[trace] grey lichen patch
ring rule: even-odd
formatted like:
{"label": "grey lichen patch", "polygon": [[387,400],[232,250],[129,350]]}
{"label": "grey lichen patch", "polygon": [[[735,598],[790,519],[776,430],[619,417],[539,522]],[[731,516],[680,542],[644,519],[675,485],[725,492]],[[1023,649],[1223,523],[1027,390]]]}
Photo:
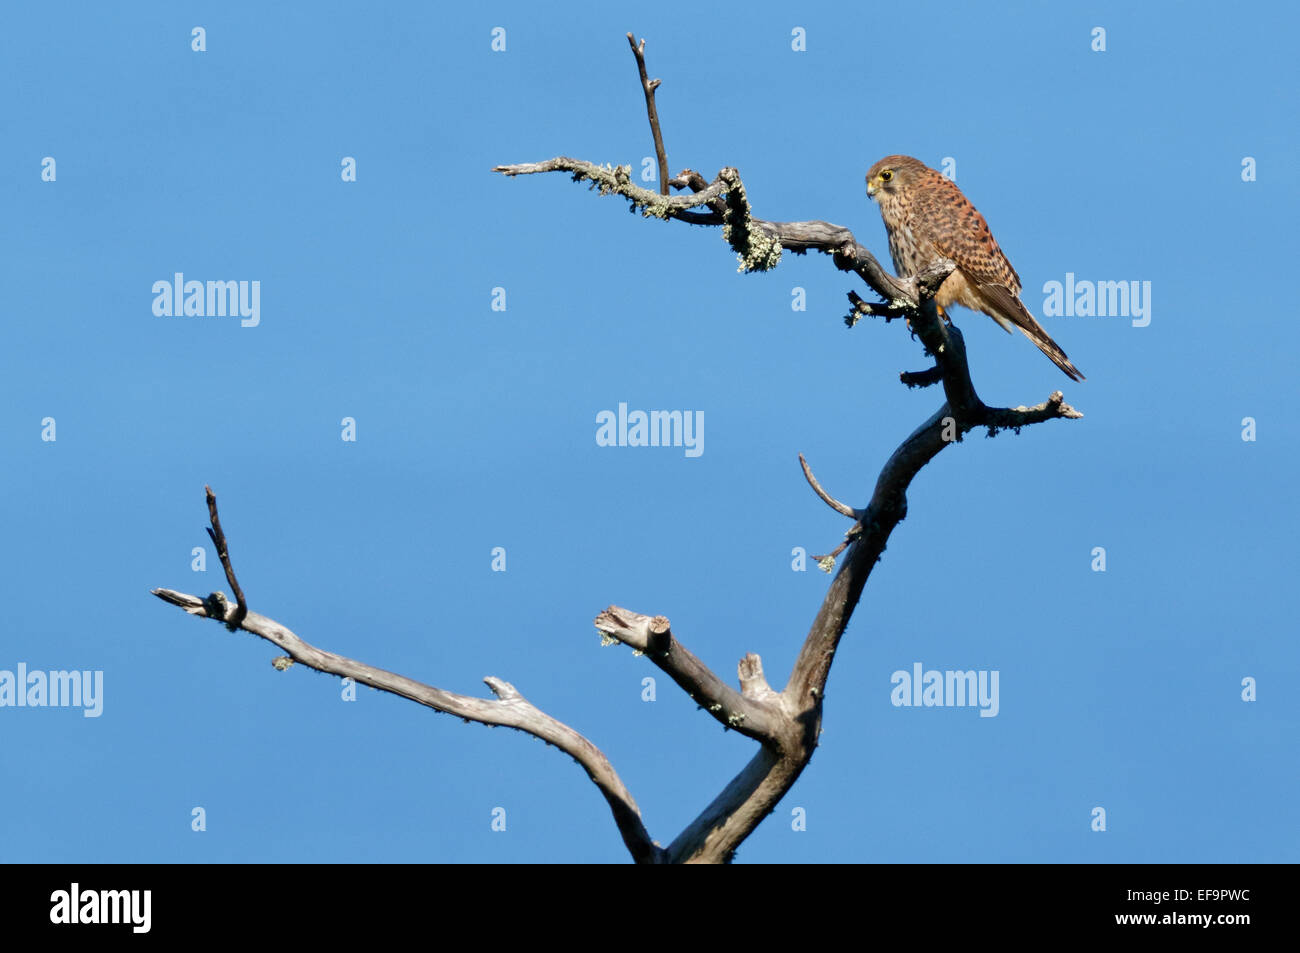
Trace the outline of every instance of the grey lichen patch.
{"label": "grey lichen patch", "polygon": [[732,727],[736,727],[742,724],[747,716],[743,713],[730,713],[727,718],[728,724]]}
{"label": "grey lichen patch", "polygon": [[631,202],[630,212],[640,209],[643,217],[667,220],[673,217],[677,209],[667,196],[641,188],[633,181],[631,165],[614,166],[607,164],[588,170],[579,170],[574,172],[575,181],[589,180],[593,189],[603,196],[614,194],[621,195]]}
{"label": "grey lichen patch", "polygon": [[710,706],[708,710],[713,713],[716,713],[722,710],[723,707],[721,703],[715,703]]}
{"label": "grey lichen patch", "polygon": [[674,211],[674,207],[666,201],[667,196],[662,196],[659,201],[653,201],[646,203],[642,209],[642,215],[646,218],[657,218],[663,220],[667,220],[672,217]]}
{"label": "grey lichen patch", "polygon": [[223,591],[214,591],[204,601],[204,607],[209,617],[219,620],[224,621],[229,613],[229,602]]}
{"label": "grey lichen patch", "polygon": [[779,264],[783,250],[779,240],[763,232],[749,232],[748,250],[743,252],[738,249],[738,271],[745,273],[771,270]]}
{"label": "grey lichen patch", "polygon": [[830,573],[834,567],[835,561],[834,556],[826,555],[817,560],[818,567],[824,572]]}
{"label": "grey lichen patch", "polygon": [[274,658],[271,663],[277,671],[284,671],[294,664],[293,659],[288,656],[279,656],[281,657]]}
{"label": "grey lichen patch", "polygon": [[601,641],[601,647],[607,647],[611,645],[620,644],[620,640],[608,634],[598,631]]}
{"label": "grey lichen patch", "polygon": [[631,182],[631,165],[614,166],[607,165],[595,167],[594,172],[579,171],[574,173],[575,179],[591,179],[592,187],[597,189],[601,195],[618,194],[628,194],[628,188]]}
{"label": "grey lichen patch", "polygon": [[782,248],[779,239],[754,227],[747,196],[742,182],[734,169],[724,169],[720,175],[729,187],[726,197],[726,209],[724,217],[723,237],[738,255],[738,271],[743,273],[772,270],[779,264]]}

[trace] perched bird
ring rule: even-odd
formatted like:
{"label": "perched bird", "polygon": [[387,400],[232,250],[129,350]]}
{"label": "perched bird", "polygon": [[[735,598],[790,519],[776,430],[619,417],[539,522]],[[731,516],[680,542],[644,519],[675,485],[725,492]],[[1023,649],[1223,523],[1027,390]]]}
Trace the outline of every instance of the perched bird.
{"label": "perched bird", "polygon": [[935,299],[941,311],[955,303],[989,315],[1010,333],[1014,324],[1071,379],[1084,381],[1084,376],[1020,301],[1021,281],[994,238],[985,220],[951,180],[913,157],[893,155],[877,161],[866,174],[867,194],[879,204],[896,273],[903,278],[913,276],[938,257],[950,258],[957,266],[939,289]]}

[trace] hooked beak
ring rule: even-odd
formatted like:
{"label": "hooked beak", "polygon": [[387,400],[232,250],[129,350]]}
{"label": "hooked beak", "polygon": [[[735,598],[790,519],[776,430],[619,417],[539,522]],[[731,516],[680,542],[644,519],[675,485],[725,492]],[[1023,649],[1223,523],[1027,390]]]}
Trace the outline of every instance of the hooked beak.
{"label": "hooked beak", "polygon": [[868,197],[874,197],[878,189],[874,183],[869,182],[866,189]]}

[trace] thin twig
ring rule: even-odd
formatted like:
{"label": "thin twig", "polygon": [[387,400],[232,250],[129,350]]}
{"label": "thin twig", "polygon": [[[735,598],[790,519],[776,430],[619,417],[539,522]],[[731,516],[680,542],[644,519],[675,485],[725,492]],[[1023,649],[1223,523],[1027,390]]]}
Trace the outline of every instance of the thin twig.
{"label": "thin twig", "polygon": [[855,519],[859,519],[860,513],[852,507],[833,498],[825,491],[815,477],[802,452],[798,456],[805,478],[818,496],[829,506],[842,515]]}
{"label": "thin twig", "polygon": [[856,325],[861,315],[876,317],[883,317],[887,323],[893,320],[906,316],[908,312],[906,308],[892,306],[888,304],[867,302],[855,291],[850,290],[847,295],[853,310],[844,319],[847,326],[851,328]]}
{"label": "thin twig", "polygon": [[669,175],[666,155],[655,100],[655,91],[662,81],[657,78],[651,81],[648,77],[644,56],[645,42],[644,38],[637,44],[632,33],[628,32],[627,38],[637,61],[640,78],[645,97],[647,112],[652,132],[659,169],[660,185],[660,194],[669,195]]}
{"label": "thin twig", "polygon": [[831,553],[813,556],[814,560],[822,571],[830,573],[838,556],[861,534],[861,524],[857,524],[846,534],[845,539]]}
{"label": "thin twig", "polygon": [[911,372],[905,371],[900,373],[900,381],[910,388],[931,386],[942,382],[943,376],[941,368],[937,365],[923,371]]}
{"label": "thin twig", "polygon": [[211,525],[207,531],[215,547],[224,569],[227,580],[237,600],[236,608],[227,621],[228,628],[232,631],[239,629],[248,612],[248,606],[243,592],[237,579],[230,560],[226,538],[220,524],[215,495],[209,486],[205,486],[206,499]]}

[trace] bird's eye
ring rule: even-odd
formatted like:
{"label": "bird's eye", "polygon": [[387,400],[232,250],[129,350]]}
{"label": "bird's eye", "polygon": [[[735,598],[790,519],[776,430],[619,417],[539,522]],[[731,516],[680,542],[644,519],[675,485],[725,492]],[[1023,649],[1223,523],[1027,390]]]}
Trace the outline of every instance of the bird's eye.
{"label": "bird's eye", "polygon": [[889,182],[892,178],[893,174],[892,170],[885,170],[880,173],[880,177],[881,181],[885,182]]}

